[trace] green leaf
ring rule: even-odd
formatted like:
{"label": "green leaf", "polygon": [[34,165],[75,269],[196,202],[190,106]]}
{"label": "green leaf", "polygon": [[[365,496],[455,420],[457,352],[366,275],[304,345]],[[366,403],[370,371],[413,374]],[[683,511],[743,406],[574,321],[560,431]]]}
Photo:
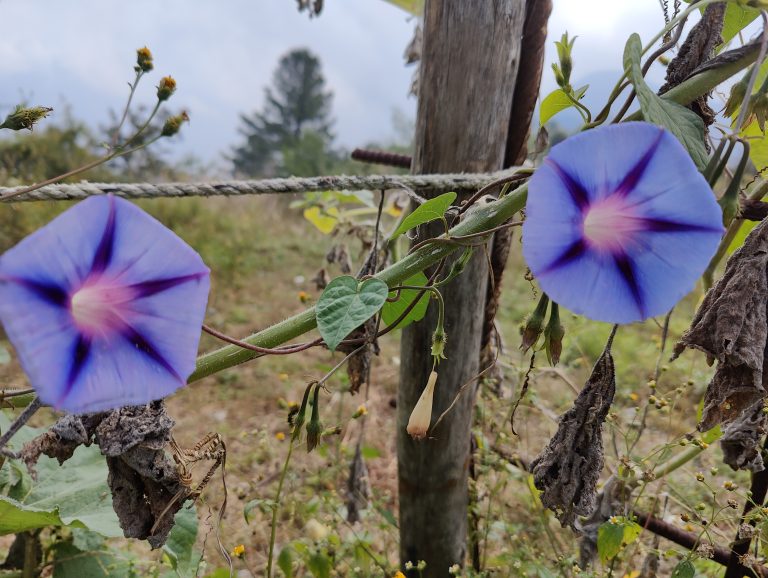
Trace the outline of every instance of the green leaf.
{"label": "green leaf", "polygon": [[604,523],[598,528],[598,538],[597,542],[598,552],[602,563],[605,564],[617,555],[618,555],[622,548],[636,540],[643,529],[636,523],[621,517]]}
{"label": "green leaf", "polygon": [[59,542],[53,548],[54,555],[53,562],[53,578],[125,578],[138,575],[133,572],[130,558],[125,553],[109,550],[81,551],[70,542]]}
{"label": "green leaf", "polygon": [[369,460],[378,458],[382,455],[381,451],[377,448],[373,446],[364,445],[361,449],[361,453],[362,457]]}
{"label": "green leaf", "polygon": [[426,201],[419,206],[403,220],[391,236],[389,240],[394,240],[400,235],[413,228],[426,223],[443,218],[449,207],[455,202],[457,195],[455,192],[448,192]]}
{"label": "green leaf", "polygon": [[636,91],[644,119],[667,129],[674,134],[687,150],[699,169],[703,169],[707,163],[707,152],[704,144],[705,136],[705,128],[702,119],[692,111],[681,105],[661,98],[648,86],[643,77],[641,67],[642,44],[639,35],[635,34],[631,35],[626,45],[624,53],[624,66]]}
{"label": "green leaf", "polygon": [[342,276],[334,279],[330,282],[321,295],[316,306],[316,313],[319,332],[331,351],[335,350],[339,343],[353,330],[377,313],[382,307],[386,301],[388,293],[387,284],[380,280],[372,278],[361,282],[351,276]]}
{"label": "green leaf", "polygon": [[694,578],[695,574],[695,568],[693,564],[688,560],[681,560],[674,569],[671,576],[673,578]]}
{"label": "green leaf", "polygon": [[268,499],[253,499],[246,503],[243,509],[243,513],[246,524],[250,524],[251,518],[251,513],[258,508],[261,512],[266,514],[272,512],[272,510],[275,506],[274,500]]}
{"label": "green leaf", "polygon": [[721,35],[722,39],[722,47],[726,44],[738,34],[743,29],[758,17],[760,12],[759,9],[742,6],[734,2],[727,3]]}
{"label": "green leaf", "polygon": [[82,551],[101,550],[105,545],[105,540],[103,536],[97,533],[84,528],[72,528],[72,544],[78,549]]}
{"label": "green leaf", "polygon": [[[106,482],[108,473],[105,461],[97,446],[85,447],[81,446],[75,451],[73,456],[60,466],[56,460],[43,456],[36,466],[38,477],[37,482],[24,488],[24,493],[14,493],[14,498],[0,494],[0,536],[50,526],[67,526],[84,527],[108,537],[122,537],[123,533],[113,510],[110,490]],[[41,430],[25,427],[12,439],[13,447],[18,447],[38,434]],[[6,415],[0,411],[0,430],[5,431],[10,422]],[[11,468],[15,460],[8,460],[3,468]]]}
{"label": "green leaf", "polygon": [[[387,326],[393,324],[407,308],[411,305],[418,295],[419,291],[411,289],[404,289],[400,291],[399,298],[395,301],[386,301],[382,309],[382,319]],[[425,292],[418,301],[418,302],[403,320],[398,324],[397,329],[401,329],[414,322],[421,320],[426,313],[428,306],[430,297],[429,292]],[[419,272],[405,281],[403,285],[419,286],[422,287],[428,284],[428,278],[421,272]],[[397,292],[393,291],[389,293],[389,298],[391,299],[397,296]]]}
{"label": "green leaf", "polygon": [[280,552],[277,559],[277,565],[283,573],[286,578],[292,578],[293,576],[292,555],[290,546],[285,546]]}
{"label": "green leaf", "polygon": [[181,508],[174,518],[174,526],[163,549],[172,567],[180,578],[195,577],[202,555],[194,548],[198,531],[198,521],[196,508]]}
{"label": "green leaf", "polygon": [[[545,97],[540,106],[540,117],[539,121],[541,126],[545,125],[552,117],[562,111],[575,106],[564,90],[558,88]],[[588,85],[574,91],[574,98],[579,101],[587,91]]]}
{"label": "green leaf", "polygon": [[424,11],[424,0],[385,0],[388,2],[406,11],[415,16],[421,16]]}
{"label": "green leaf", "polygon": [[768,167],[768,137],[761,132],[757,121],[753,121],[747,127],[742,130],[741,135],[749,140],[750,148],[750,158],[759,172]]}
{"label": "green leaf", "polygon": [[730,255],[742,246],[746,238],[753,229],[757,226],[758,222],[756,221],[744,221],[740,226],[737,232],[727,250],[727,254]]}
{"label": "green leaf", "polygon": [[307,562],[307,567],[315,578],[330,578],[331,562],[327,555],[323,552],[315,552],[309,559]]}
{"label": "green leaf", "polygon": [[339,210],[335,207],[331,207],[326,210],[324,210],[319,207],[310,207],[312,208],[305,209],[303,213],[304,217],[314,225],[318,230],[324,234],[330,234],[333,230],[338,222]]}

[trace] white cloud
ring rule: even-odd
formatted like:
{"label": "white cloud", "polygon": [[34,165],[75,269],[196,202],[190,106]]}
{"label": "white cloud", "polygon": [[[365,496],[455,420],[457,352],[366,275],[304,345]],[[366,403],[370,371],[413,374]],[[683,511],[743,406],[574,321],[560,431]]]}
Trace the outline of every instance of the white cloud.
{"label": "white cloud", "polygon": [[[106,122],[109,109],[121,109],[132,74],[136,48],[147,44],[155,53],[156,69],[139,91],[137,101],[152,104],[155,85],[162,74],[173,74],[180,88],[170,103],[172,109],[188,107],[192,118],[184,139],[172,148],[180,154],[191,152],[209,161],[238,141],[239,114],[259,108],[279,57],[293,47],[305,46],[320,56],[328,83],[334,92],[334,114],[339,142],[348,147],[391,137],[391,111],[398,107],[415,116],[416,100],[407,97],[413,68],[404,66],[402,55],[415,24],[410,16],[382,0],[325,0],[325,9],[318,19],[297,12],[295,0],[136,0],[118,2],[114,0],[3,0],[0,4],[0,17],[6,24],[0,39],[0,107],[9,108],[25,95],[38,103],[61,107],[63,102],[71,103],[74,115],[93,124]],[[554,58],[553,42],[567,29],[577,39],[574,81],[598,74],[619,77],[623,43],[634,30],[647,40],[664,23],[658,0],[556,0],[547,43],[548,62]],[[555,87],[548,63],[544,72],[543,93]]]}

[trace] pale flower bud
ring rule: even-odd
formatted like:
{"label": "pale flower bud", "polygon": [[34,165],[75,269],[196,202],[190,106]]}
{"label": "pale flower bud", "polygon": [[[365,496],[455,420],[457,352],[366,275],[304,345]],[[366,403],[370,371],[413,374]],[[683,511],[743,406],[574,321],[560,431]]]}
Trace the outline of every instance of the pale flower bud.
{"label": "pale flower bud", "polygon": [[417,440],[423,439],[426,435],[430,425],[431,419],[434,390],[438,375],[435,371],[431,371],[427,384],[411,414],[407,427],[407,433],[413,438]]}

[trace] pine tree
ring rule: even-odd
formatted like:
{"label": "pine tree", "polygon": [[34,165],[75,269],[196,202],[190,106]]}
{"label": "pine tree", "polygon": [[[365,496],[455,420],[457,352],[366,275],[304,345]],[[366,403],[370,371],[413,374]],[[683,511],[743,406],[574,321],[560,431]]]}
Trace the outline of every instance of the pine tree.
{"label": "pine tree", "polygon": [[330,117],[332,93],[326,89],[319,59],[306,49],[296,49],[282,57],[274,74],[271,87],[265,89],[265,101],[262,110],[249,115],[240,115],[243,125],[239,131],[245,138],[245,143],[234,149],[232,159],[235,172],[247,176],[272,176],[290,173],[296,174],[295,149],[307,149],[307,139],[314,144],[311,148],[319,158],[304,164],[309,167],[317,166],[321,158],[330,154],[330,147],[333,137],[331,131],[332,121]]}

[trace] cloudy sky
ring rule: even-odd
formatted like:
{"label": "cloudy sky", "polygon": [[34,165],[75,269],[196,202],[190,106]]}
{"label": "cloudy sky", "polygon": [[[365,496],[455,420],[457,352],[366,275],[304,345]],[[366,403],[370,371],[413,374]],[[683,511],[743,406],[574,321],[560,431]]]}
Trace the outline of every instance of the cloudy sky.
{"label": "cloudy sky", "polygon": [[[396,109],[413,118],[416,101],[407,94],[413,69],[404,67],[403,54],[416,22],[406,13],[382,0],[325,0],[325,9],[319,18],[309,19],[305,13],[297,13],[295,0],[37,0],[0,0],[0,18],[4,23],[0,46],[0,115],[19,102],[55,106],[59,118],[68,106],[75,117],[95,126],[107,122],[110,110],[122,108],[135,59],[135,49],[147,44],[155,55],[156,69],[139,91],[137,101],[152,104],[155,84],[161,75],[172,74],[180,87],[169,105],[189,110],[192,120],[174,149],[178,155],[191,153],[206,161],[222,163],[222,154],[238,141],[238,114],[258,109],[278,58],[292,48],[305,46],[320,56],[328,85],[333,89],[337,140],[348,149],[372,140],[383,141],[393,138],[392,115]],[[621,48],[630,32],[637,31],[646,39],[664,23],[658,0],[554,0],[555,10],[550,22],[549,59],[555,54],[551,42],[567,30],[577,36],[574,81],[591,83],[594,102],[613,85],[621,61]],[[555,87],[550,70],[545,70],[544,93]]]}

